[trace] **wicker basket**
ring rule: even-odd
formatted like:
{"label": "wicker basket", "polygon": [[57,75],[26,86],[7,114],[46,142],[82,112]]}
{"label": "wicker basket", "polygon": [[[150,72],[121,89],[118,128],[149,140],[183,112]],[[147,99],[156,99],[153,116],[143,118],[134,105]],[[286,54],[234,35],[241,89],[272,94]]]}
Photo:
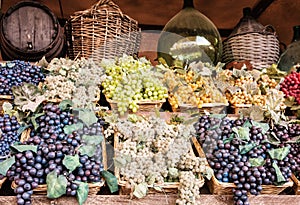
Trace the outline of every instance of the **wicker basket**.
{"label": "wicker basket", "polygon": [[[142,100],[144,101],[139,101],[137,104],[139,108],[138,107],[137,113],[144,112],[155,112],[156,109],[160,109],[162,105],[165,101],[166,100]],[[111,110],[116,111],[118,110],[117,102],[109,99],[107,99],[111,107]],[[129,109],[129,113],[132,113],[131,109],[130,111]]]}
{"label": "wicker basket", "polygon": [[250,104],[235,104],[237,105],[232,105],[231,107],[233,110],[233,114],[234,114],[238,115],[240,110],[246,109],[251,107],[254,105]]}
{"label": "wicker basket", "polygon": [[90,8],[86,10],[76,12],[70,17],[72,41],[72,51],[68,51],[71,53],[70,58],[79,57],[87,58],[91,57],[96,61],[100,61],[104,58],[113,58],[121,56],[124,54],[131,55],[138,52],[140,41],[140,31],[137,21],[122,13],[119,7],[112,0],[100,0]]}
{"label": "wicker basket", "polygon": [[[213,176],[207,183],[208,187],[211,193],[217,195],[232,195],[232,189],[236,187],[234,183],[226,183],[218,181],[214,175]],[[290,180],[284,184],[279,186],[271,185],[262,185],[262,190],[261,194],[279,194],[287,188],[293,186],[293,182]],[[200,157],[205,157],[205,154],[200,145],[198,141],[194,136],[192,139],[194,146]]]}
{"label": "wicker basket", "polygon": [[[148,188],[147,195],[162,193],[167,194],[177,194],[178,192],[178,188],[180,184],[179,182],[163,182],[165,183],[161,184],[148,185]],[[129,185],[126,181],[122,181],[120,178],[120,175],[119,168],[115,167],[114,175],[118,178],[118,183],[120,187],[119,194],[122,195],[128,195],[132,194],[133,190],[133,188],[129,186],[127,185]],[[115,151],[119,149],[119,137],[118,139],[116,132],[114,135],[114,149]],[[202,186],[204,185],[205,181],[204,177],[200,175],[199,174],[199,179],[201,179]],[[192,147],[191,148],[190,152],[194,154]],[[157,187],[160,189],[155,189],[155,187]]]}
{"label": "wicker basket", "polygon": [[293,188],[294,192],[295,190],[295,195],[300,195],[300,182],[294,174],[292,174],[292,177],[291,177],[294,183]]}
{"label": "wicker basket", "polygon": [[271,26],[267,26],[265,27],[259,23],[250,15],[252,9],[248,8],[244,8],[244,16],[237,25],[227,39],[223,40],[223,50],[222,61],[225,63],[229,63],[233,61],[241,62],[239,61],[249,60],[253,67],[257,69],[261,69],[266,68],[273,64],[277,62],[279,58],[280,52],[279,42],[276,36],[275,29]]}
{"label": "wicker basket", "polygon": [[221,103],[204,103],[201,108],[197,108],[196,106],[189,104],[182,104],[177,108],[172,108],[172,111],[175,112],[191,113],[196,112],[204,113],[207,112],[213,114],[220,114],[224,112],[226,112],[226,108],[228,105],[229,104]]}

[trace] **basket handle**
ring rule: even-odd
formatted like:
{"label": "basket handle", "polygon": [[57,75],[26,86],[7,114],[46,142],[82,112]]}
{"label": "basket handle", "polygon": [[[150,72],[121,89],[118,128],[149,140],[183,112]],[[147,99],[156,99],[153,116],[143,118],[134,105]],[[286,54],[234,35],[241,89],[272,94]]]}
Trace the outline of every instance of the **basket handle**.
{"label": "basket handle", "polygon": [[100,0],[95,4],[93,5],[91,9],[93,10],[97,10],[98,8],[99,7],[103,5],[106,5],[111,6],[109,7],[116,9],[123,17],[123,14],[118,5],[116,4],[111,0]]}
{"label": "basket handle", "polygon": [[264,32],[269,33],[273,33],[275,36],[276,32],[275,28],[271,25],[266,25],[264,29]]}

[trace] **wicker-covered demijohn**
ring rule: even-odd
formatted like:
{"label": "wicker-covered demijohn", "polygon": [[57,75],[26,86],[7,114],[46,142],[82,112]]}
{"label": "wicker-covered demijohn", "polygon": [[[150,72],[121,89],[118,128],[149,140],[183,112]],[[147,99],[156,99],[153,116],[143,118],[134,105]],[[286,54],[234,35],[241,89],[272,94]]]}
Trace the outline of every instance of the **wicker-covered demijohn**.
{"label": "wicker-covered demijohn", "polygon": [[222,61],[225,63],[229,63],[233,61],[239,62],[242,61],[249,60],[253,67],[257,69],[263,69],[268,67],[278,61],[280,55],[280,51],[279,42],[276,35],[275,30],[271,25],[264,26],[255,20],[251,15],[251,9],[247,7],[243,11],[244,14],[228,38],[223,41],[223,50]]}
{"label": "wicker-covered demijohn", "polygon": [[122,13],[122,12],[117,4],[110,0],[100,0],[90,8],[86,10],[76,12],[70,17],[71,31],[72,45],[69,51],[70,58],[82,57],[87,58],[92,58],[96,61],[100,61],[104,58],[113,58],[121,56],[124,54],[131,55],[138,52],[140,41],[140,29],[137,21]]}

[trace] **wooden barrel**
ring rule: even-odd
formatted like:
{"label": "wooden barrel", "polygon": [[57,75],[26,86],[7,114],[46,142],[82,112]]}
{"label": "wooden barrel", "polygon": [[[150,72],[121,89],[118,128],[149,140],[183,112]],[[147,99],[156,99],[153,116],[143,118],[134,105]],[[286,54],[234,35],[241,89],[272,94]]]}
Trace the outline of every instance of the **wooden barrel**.
{"label": "wooden barrel", "polygon": [[44,55],[48,61],[55,57],[59,57],[63,55],[65,43],[65,39],[63,30],[59,24],[58,20],[50,9],[44,5],[38,2],[28,1],[24,1],[16,4],[8,9],[2,18],[0,27],[1,31],[0,36],[1,48],[1,52],[3,60],[12,60],[16,59],[30,61],[39,61]]}

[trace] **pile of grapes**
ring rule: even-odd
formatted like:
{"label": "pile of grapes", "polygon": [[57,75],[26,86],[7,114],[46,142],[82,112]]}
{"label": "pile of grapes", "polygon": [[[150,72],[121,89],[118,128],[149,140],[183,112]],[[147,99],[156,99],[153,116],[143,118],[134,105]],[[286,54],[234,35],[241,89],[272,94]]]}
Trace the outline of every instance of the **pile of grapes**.
{"label": "pile of grapes", "polygon": [[10,153],[10,146],[16,142],[19,142],[18,128],[19,130],[20,126],[20,125],[15,116],[9,116],[8,114],[4,114],[4,115],[0,117],[0,127],[1,131],[0,138],[0,155],[1,157],[6,156]]}
{"label": "pile of grapes", "polygon": [[191,151],[191,145],[189,139],[195,132],[193,125],[185,125],[181,124],[175,125],[171,124],[167,124],[165,120],[155,117],[144,118],[132,121],[130,115],[129,119],[120,119],[115,122],[110,124],[104,132],[105,137],[108,138],[112,133],[116,133],[118,141],[115,151],[115,166],[119,168],[120,172],[120,179],[126,183],[135,190],[133,194],[137,197],[143,197],[135,194],[141,193],[139,189],[142,185],[146,190],[149,186],[165,184],[165,182],[180,182],[179,191],[179,198],[176,202],[179,204],[197,204],[197,199],[199,198],[200,190],[204,183],[204,179],[201,175],[206,173],[205,158],[196,157]]}
{"label": "pile of grapes", "polygon": [[165,100],[168,96],[168,91],[161,81],[159,76],[160,72],[153,68],[150,61],[144,58],[135,59],[131,56],[124,55],[123,57],[114,60],[110,60],[104,59],[101,64],[105,70],[107,77],[102,84],[103,88],[103,93],[105,94],[106,98],[114,101],[118,103],[118,112],[122,115],[129,109],[135,112],[139,109],[138,102],[148,100],[148,101],[159,100]]}
{"label": "pile of grapes", "polygon": [[[227,100],[225,96],[220,92],[215,85],[214,80],[211,75],[203,76],[198,69],[197,65],[196,68],[192,67],[187,71],[170,70],[164,73],[164,82],[167,86],[170,93],[169,98],[169,102],[173,109],[180,107],[180,105],[188,104],[200,108],[207,103],[222,103],[227,104]],[[199,66],[202,67],[207,66],[201,63]]]}
{"label": "pile of grapes", "polygon": [[293,70],[290,74],[285,77],[284,81],[280,84],[281,88],[281,89],[287,97],[294,97],[296,102],[299,104],[300,104],[300,73],[298,73],[294,71]]}
{"label": "pile of grapes", "polygon": [[281,125],[276,125],[272,130],[267,123],[259,123],[247,118],[240,119],[218,118],[203,115],[195,125],[197,132],[197,138],[203,148],[210,166],[214,169],[215,177],[222,182],[231,182],[237,186],[233,190],[235,204],[249,204],[248,200],[247,193],[254,195],[260,194],[262,190],[262,185],[278,184],[287,182],[291,176],[293,170],[299,170],[298,163],[299,162],[298,155],[292,155],[297,152],[293,145],[286,143],[289,138],[299,136],[299,126],[290,126],[287,128]]}
{"label": "pile of grapes", "polygon": [[[61,195],[74,196],[78,195],[79,187],[84,186],[89,183],[102,181],[100,172],[103,170],[101,146],[98,144],[95,149],[95,153],[90,153],[81,149],[82,145],[88,142],[84,141],[91,138],[93,142],[100,140],[95,137],[101,137],[103,121],[99,120],[95,123],[88,127],[86,125],[81,126],[77,123],[81,122],[71,110],[62,110],[56,105],[49,103],[43,106],[43,115],[38,117],[36,120],[38,127],[31,127],[30,137],[21,144],[31,147],[26,150],[21,150],[13,156],[16,160],[6,173],[10,180],[14,181],[16,185],[15,192],[17,195],[17,205],[31,204],[31,196],[35,188],[39,185],[53,183],[58,191]],[[74,131],[67,130],[74,126]],[[60,197],[55,195],[54,197]]]}
{"label": "pile of grapes", "polygon": [[23,83],[31,83],[35,85],[37,85],[41,82],[43,82],[45,77],[39,66],[32,65],[28,62],[27,62],[16,60],[13,61],[0,64],[0,95],[12,95],[11,87],[15,86],[19,86]]}

